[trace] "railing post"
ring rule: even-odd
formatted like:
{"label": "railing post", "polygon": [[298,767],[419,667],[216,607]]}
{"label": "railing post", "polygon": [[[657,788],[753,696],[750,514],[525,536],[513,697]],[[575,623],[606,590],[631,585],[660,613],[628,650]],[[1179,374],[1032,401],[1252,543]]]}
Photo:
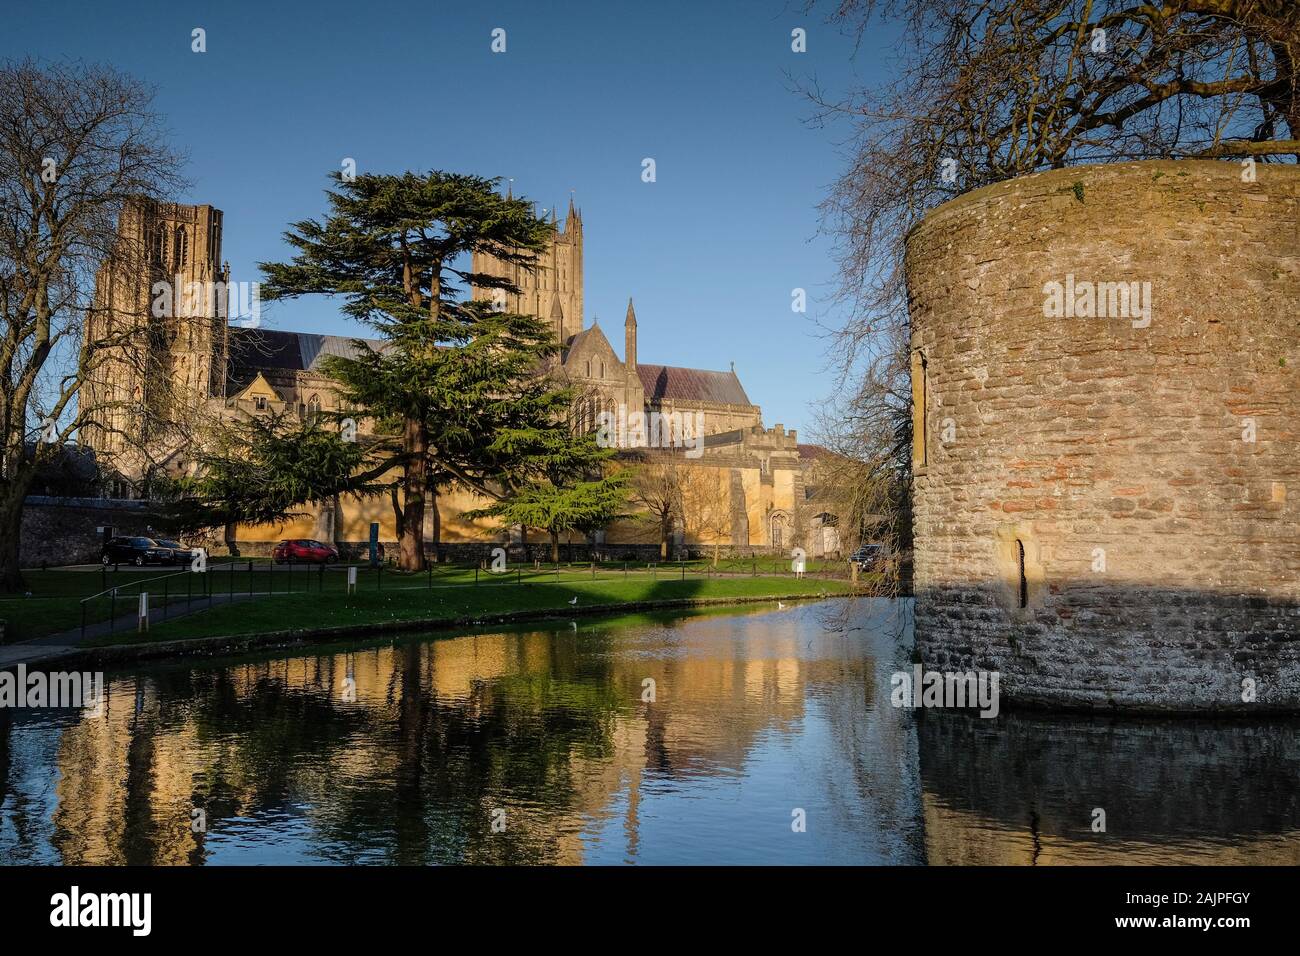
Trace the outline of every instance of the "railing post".
{"label": "railing post", "polygon": [[248,564],[249,584],[249,593],[250,599],[253,595],[253,563],[250,557]]}
{"label": "railing post", "polygon": [[110,591],[110,598],[111,602],[110,609],[110,634],[115,633],[115,620],[116,614],[115,610],[116,604],[117,589],[116,587]]}
{"label": "railing post", "polygon": [[167,577],[164,577],[164,598],[162,616],[164,620],[166,620],[167,614],[167,609],[169,601],[169,582]]}

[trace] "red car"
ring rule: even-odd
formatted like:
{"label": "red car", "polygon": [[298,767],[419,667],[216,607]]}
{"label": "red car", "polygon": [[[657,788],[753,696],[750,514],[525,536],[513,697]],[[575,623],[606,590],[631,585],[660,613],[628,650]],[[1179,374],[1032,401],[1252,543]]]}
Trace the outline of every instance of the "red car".
{"label": "red car", "polygon": [[276,563],[314,563],[331,564],[336,562],[339,557],[338,551],[333,547],[314,540],[304,539],[287,539],[281,541],[273,551],[273,558]]}

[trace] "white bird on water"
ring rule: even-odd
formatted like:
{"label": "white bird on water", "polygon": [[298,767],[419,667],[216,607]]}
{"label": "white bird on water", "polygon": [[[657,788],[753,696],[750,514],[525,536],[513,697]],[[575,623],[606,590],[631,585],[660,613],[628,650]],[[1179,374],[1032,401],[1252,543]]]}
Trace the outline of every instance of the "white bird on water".
{"label": "white bird on water", "polygon": [[782,602],[778,601],[778,609],[784,609],[787,607]]}
{"label": "white bird on water", "polygon": [[569,602],[570,605],[577,605],[578,601],[578,597],[576,594]]}

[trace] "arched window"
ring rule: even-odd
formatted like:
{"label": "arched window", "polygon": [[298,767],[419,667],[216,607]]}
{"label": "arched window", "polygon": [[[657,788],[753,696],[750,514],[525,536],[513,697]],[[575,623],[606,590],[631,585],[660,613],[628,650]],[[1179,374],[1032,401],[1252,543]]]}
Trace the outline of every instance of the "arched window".
{"label": "arched window", "polygon": [[585,367],[586,371],[586,377],[591,378],[591,361],[587,359]]}
{"label": "arched window", "polygon": [[771,537],[771,546],[775,549],[779,549],[783,547],[785,539],[785,534],[787,522],[787,518],[785,514],[781,512],[777,512],[772,515],[770,523]]}
{"label": "arched window", "polygon": [[183,227],[179,227],[176,232],[175,239],[175,253],[174,260],[177,268],[180,269],[185,267],[187,263],[188,251],[188,239],[186,231]]}
{"label": "arched window", "polygon": [[169,246],[167,225],[159,223],[157,227],[155,254],[157,263],[165,269],[168,263],[168,250]]}
{"label": "arched window", "polygon": [[321,403],[318,395],[312,395],[307,404],[307,413],[309,420],[314,421],[319,417],[321,407]]}

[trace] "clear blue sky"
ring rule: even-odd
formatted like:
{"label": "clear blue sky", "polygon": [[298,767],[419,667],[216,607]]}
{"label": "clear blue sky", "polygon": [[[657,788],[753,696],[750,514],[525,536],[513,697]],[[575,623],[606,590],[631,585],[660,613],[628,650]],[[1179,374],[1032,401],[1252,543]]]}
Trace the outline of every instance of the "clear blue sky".
{"label": "clear blue sky", "polygon": [[[733,360],[752,401],[762,404],[766,423],[806,429],[812,406],[834,389],[814,319],[830,319],[824,301],[834,279],[830,238],[818,235],[817,204],[842,168],[841,131],[807,127],[808,104],[790,90],[786,71],[838,90],[870,75],[885,52],[883,38],[869,37],[854,60],[852,42],[793,2],[419,2],[415,0],[322,0],[318,2],[48,1],[6,5],[0,55],[80,58],[109,63],[158,86],[157,106],[188,155],[189,202],[209,202],[225,211],[224,251],[236,279],[257,279],[256,263],[290,255],[280,236],[289,222],[322,214],[325,175],[353,156],[362,172],[443,169],[514,178],[515,193],[564,210],[573,188],[585,223],[586,322],[597,316],[620,354],[626,298],[636,297],[642,361],[723,369]],[[326,300],[274,304],[265,315],[270,328],[359,335]],[[791,289],[808,290],[808,314],[791,312]],[[808,30],[808,53],[791,52],[791,29]],[[507,53],[491,53],[491,30],[506,29]],[[206,29],[207,53],[191,52],[191,30]],[[657,183],[640,180],[644,157],[657,161]]]}

